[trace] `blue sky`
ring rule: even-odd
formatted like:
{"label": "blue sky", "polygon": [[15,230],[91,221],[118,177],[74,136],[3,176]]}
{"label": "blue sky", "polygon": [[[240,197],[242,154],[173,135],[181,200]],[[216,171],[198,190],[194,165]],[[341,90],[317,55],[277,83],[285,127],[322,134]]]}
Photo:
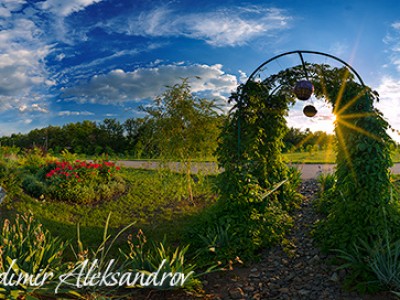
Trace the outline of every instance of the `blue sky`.
{"label": "blue sky", "polygon": [[[44,1],[20,0],[0,0],[0,135],[8,135],[14,132],[26,132],[30,129],[85,120],[99,121],[109,117],[123,119],[142,115],[136,108],[141,104],[145,104],[165,90],[165,86],[177,83],[183,78],[189,78],[193,91],[224,103],[230,92],[264,61],[283,52],[300,49],[326,52],[339,57],[351,64],[358,72],[366,83],[381,94],[379,107],[393,126],[400,129],[400,28],[399,1],[240,1],[203,1],[73,0],[48,0]],[[289,123],[298,127],[329,130],[332,122],[328,107],[322,103],[316,103],[320,116],[311,120],[301,115],[301,103],[290,111]],[[287,66],[284,58],[277,66]],[[311,56],[306,60],[319,63]]]}

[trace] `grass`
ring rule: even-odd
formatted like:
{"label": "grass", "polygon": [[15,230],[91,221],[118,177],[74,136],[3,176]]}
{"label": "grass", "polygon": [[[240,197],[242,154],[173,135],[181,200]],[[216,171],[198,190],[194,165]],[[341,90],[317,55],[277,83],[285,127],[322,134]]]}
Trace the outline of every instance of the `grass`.
{"label": "grass", "polygon": [[[335,163],[335,159],[336,155],[333,150],[320,150],[322,151],[304,152],[300,152],[284,153],[283,156],[285,162],[290,163],[315,164],[331,164]],[[400,151],[396,151],[391,153],[393,163],[400,163]]]}
{"label": "grass", "polygon": [[161,239],[167,232],[169,240],[179,241],[180,232],[187,220],[194,214],[212,202],[214,198],[213,185],[216,177],[197,175],[193,188],[194,199],[192,202],[187,195],[186,185],[182,185],[182,175],[170,172],[130,169],[122,169],[122,174],[129,187],[125,194],[117,198],[94,205],[76,205],[64,202],[47,200],[41,201],[23,194],[19,199],[5,205],[2,209],[2,215],[11,217],[13,214],[31,211],[53,235],[58,236],[66,240],[76,240],[76,224],[80,224],[81,237],[85,245],[93,247],[100,244],[102,239],[101,233],[109,213],[111,213],[110,232],[114,233],[128,224],[135,222],[133,231],[141,229],[149,236],[155,239]]}
{"label": "grass", "polygon": [[284,153],[283,156],[285,162],[290,163],[309,163],[307,164],[334,163],[335,161],[335,152],[332,150],[321,151],[323,150],[319,151],[315,151],[311,153],[309,152],[300,152]]}

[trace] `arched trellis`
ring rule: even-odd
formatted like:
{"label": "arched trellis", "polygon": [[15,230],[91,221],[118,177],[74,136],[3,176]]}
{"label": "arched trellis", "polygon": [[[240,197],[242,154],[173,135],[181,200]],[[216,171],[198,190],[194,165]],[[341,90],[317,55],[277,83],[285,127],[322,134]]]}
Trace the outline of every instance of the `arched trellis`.
{"label": "arched trellis", "polygon": [[[271,63],[282,57],[287,56],[294,54],[299,56],[304,77],[308,80],[309,78],[307,70],[306,62],[303,54],[310,54],[323,56],[327,58],[330,58],[340,63],[344,66],[357,78],[359,82],[362,87],[366,88],[363,80],[356,70],[347,62],[335,56],[330,54],[317,51],[305,50],[296,50],[279,54],[269,59],[256,68],[251,74],[248,78],[241,91],[246,91],[247,86],[251,85],[251,83],[259,81],[257,77],[261,71]],[[240,155],[240,136],[241,132],[240,119],[238,121],[238,155]],[[244,95],[239,95],[237,107],[240,111],[242,105],[241,101]],[[272,91],[269,95],[274,95],[281,87],[281,85],[277,85]],[[365,93],[365,98],[366,96],[368,100],[368,93]]]}
{"label": "arched trellis", "polygon": [[[346,62],[332,55],[320,52],[297,50],[278,55],[261,64],[250,76],[246,83],[238,87],[237,92],[232,94],[231,100],[234,104],[221,135],[221,142],[217,152],[219,163],[225,170],[221,177],[221,200],[233,203],[237,195],[249,190],[249,186],[258,186],[262,189],[272,189],[276,184],[289,180],[271,198],[281,202],[283,207],[293,194],[293,188],[290,184],[291,173],[282,159],[282,139],[287,128],[285,118],[290,104],[296,101],[292,91],[296,81],[307,77],[315,86],[315,97],[324,99],[332,104],[336,117],[335,132],[337,137],[336,176],[337,182],[335,187],[333,212],[323,224],[324,246],[344,248],[353,239],[364,235],[368,237],[382,229],[382,212],[387,212],[389,203],[390,174],[389,169],[391,165],[389,146],[391,139],[386,132],[389,126],[379,111],[375,109],[373,103],[377,95],[366,85],[358,73]],[[262,80],[257,80],[257,74],[271,62],[283,56],[294,54],[299,56],[301,64],[285,69]],[[332,67],[326,64],[313,64],[305,61],[302,54],[322,55],[333,59],[342,64],[342,67]]]}

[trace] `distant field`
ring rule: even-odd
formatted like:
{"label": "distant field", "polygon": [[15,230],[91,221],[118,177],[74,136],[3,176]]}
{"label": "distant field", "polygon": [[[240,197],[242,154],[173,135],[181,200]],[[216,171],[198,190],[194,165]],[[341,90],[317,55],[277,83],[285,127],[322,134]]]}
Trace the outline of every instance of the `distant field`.
{"label": "distant field", "polygon": [[[331,150],[329,151],[316,151],[309,153],[311,152],[303,152],[287,153],[283,154],[285,163],[286,162],[297,163],[307,163],[311,164],[328,163],[334,163],[335,161],[335,152]],[[398,152],[393,152],[392,155],[392,159],[394,163],[399,163],[400,161],[400,153]]]}

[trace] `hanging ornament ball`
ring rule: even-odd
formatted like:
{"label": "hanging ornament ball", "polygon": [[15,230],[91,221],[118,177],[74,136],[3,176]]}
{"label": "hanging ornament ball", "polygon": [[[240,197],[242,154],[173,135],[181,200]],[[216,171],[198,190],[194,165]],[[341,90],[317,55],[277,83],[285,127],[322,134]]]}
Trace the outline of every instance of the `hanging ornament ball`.
{"label": "hanging ornament ball", "polygon": [[294,88],[294,93],[298,99],[304,101],[309,99],[314,91],[314,87],[312,83],[310,81],[306,80],[302,80],[297,82]]}
{"label": "hanging ornament ball", "polygon": [[304,107],[303,111],[304,115],[307,115],[305,116],[312,118],[310,117],[314,117],[317,113],[317,112],[316,108],[312,105],[308,105]]}

